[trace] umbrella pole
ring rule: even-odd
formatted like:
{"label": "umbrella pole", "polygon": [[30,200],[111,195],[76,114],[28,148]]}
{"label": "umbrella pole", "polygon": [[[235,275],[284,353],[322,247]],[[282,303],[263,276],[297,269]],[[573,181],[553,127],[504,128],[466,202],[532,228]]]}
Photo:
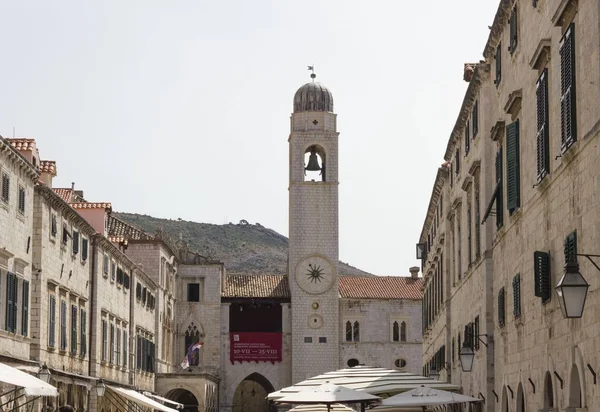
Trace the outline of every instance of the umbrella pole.
{"label": "umbrella pole", "polygon": [[328,403],[327,406],[327,411],[330,412],[330,408],[331,404]]}
{"label": "umbrella pole", "polygon": [[365,412],[365,402],[361,402],[361,412]]}

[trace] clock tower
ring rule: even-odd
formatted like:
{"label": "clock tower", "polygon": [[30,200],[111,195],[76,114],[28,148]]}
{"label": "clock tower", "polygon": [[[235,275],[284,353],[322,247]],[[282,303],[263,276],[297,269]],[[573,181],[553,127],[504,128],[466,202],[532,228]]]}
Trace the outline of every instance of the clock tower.
{"label": "clock tower", "polygon": [[331,91],[316,81],[313,72],[312,81],[299,88],[295,95],[289,140],[289,245],[288,270],[292,307],[292,382],[296,383],[309,377],[339,368],[339,351],[338,244],[338,135]]}

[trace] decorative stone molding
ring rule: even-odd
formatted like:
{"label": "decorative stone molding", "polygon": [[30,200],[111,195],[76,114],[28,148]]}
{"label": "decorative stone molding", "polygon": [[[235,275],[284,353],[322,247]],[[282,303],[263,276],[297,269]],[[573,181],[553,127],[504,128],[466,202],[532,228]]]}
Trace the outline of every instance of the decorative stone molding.
{"label": "decorative stone molding", "polygon": [[553,25],[560,27],[564,26],[570,22],[577,11],[578,7],[578,0],[562,0],[556,10],[551,20]]}
{"label": "decorative stone molding", "polygon": [[504,107],[504,111],[512,116],[513,120],[517,116],[520,111],[521,107],[522,97],[522,89],[518,89],[510,93],[506,103]]}
{"label": "decorative stone molding", "polygon": [[532,57],[529,64],[532,70],[539,70],[543,68],[547,64],[550,59],[551,43],[551,39],[545,38],[540,40]]}
{"label": "decorative stone molding", "polygon": [[490,132],[490,137],[492,141],[497,141],[503,136],[505,128],[505,121],[498,120],[496,123],[492,128]]}
{"label": "decorative stone molding", "polygon": [[472,176],[475,176],[480,168],[481,166],[481,161],[478,159],[473,161],[468,171],[468,174]]}

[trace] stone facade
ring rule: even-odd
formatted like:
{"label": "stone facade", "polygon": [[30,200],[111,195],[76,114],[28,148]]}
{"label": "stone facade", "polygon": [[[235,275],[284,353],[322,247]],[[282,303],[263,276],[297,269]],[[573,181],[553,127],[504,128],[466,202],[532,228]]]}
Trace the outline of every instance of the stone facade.
{"label": "stone facade", "polygon": [[[423,362],[425,372],[442,368],[442,377],[462,386],[466,394],[485,398],[485,411],[566,410],[598,410],[600,395],[593,381],[598,366],[598,300],[594,292],[598,270],[584,258],[579,256],[580,271],[591,285],[582,319],[564,319],[553,289],[561,277],[567,256],[573,256],[573,237],[576,241],[575,254],[597,254],[599,219],[597,208],[600,171],[597,164],[600,112],[597,108],[600,97],[600,8],[596,0],[539,2],[501,1],[484,53],[485,61],[465,66],[465,77],[470,84],[446,150],[445,163],[438,174],[420,240],[428,252],[422,263],[425,277]],[[458,357],[465,340],[476,351],[472,372],[463,372]]]}

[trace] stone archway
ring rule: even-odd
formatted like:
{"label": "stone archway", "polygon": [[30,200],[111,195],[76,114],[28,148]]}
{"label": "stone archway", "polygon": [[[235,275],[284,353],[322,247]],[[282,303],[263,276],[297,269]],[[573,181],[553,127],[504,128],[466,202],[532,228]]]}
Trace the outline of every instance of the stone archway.
{"label": "stone archway", "polygon": [[582,393],[580,379],[579,370],[576,364],[572,364],[569,387],[569,402],[568,407],[579,408],[583,407],[582,397]]}
{"label": "stone archway", "polygon": [[269,393],[274,391],[274,388],[267,378],[257,373],[253,373],[240,382],[234,393],[232,409],[233,412],[275,412],[276,409],[266,398]]}
{"label": "stone archway", "polygon": [[184,408],[180,411],[185,412],[200,412],[199,403],[197,399],[192,392],[185,389],[175,389],[168,392],[165,397],[176,402],[180,403],[184,405]]}

